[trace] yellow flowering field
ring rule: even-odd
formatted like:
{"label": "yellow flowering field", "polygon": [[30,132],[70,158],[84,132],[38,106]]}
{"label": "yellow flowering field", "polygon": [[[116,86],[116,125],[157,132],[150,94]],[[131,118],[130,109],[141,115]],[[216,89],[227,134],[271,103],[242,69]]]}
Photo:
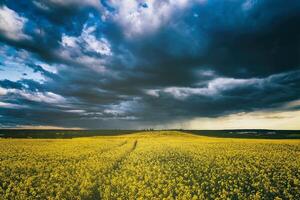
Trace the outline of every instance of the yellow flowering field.
{"label": "yellow flowering field", "polygon": [[0,199],[90,199],[221,199],[300,199],[300,140],[235,139],[198,136],[181,132],[169,131],[142,132],[120,136],[110,136],[68,139],[0,139]]}

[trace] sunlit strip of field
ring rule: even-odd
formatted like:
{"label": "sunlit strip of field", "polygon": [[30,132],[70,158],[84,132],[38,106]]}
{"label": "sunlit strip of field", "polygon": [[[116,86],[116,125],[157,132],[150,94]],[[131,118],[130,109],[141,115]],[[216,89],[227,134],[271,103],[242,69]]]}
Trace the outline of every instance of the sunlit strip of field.
{"label": "sunlit strip of field", "polygon": [[66,139],[0,139],[0,199],[227,199],[300,199],[300,140],[234,139],[213,138],[177,132],[144,132],[119,136],[108,136],[88,138]]}

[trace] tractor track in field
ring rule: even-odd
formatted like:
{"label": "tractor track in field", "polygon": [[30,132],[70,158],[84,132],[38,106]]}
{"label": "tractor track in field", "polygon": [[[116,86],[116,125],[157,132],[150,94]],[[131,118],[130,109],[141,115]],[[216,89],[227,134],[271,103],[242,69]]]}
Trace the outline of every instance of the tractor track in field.
{"label": "tractor track in field", "polygon": [[[128,142],[127,140],[115,146],[109,148],[103,149],[100,153],[99,151],[98,155],[101,155],[113,150],[121,147],[127,144]],[[90,153],[88,154],[84,155],[78,160],[85,160],[93,155],[95,153]]]}
{"label": "tractor track in field", "polygon": [[121,167],[122,162],[127,159],[130,154],[136,149],[138,142],[136,139],[133,143],[133,145],[131,149],[123,156],[118,160],[117,160],[111,169],[112,169],[110,172],[110,173],[114,171],[119,170]]}
{"label": "tractor track in field", "polygon": [[129,142],[127,140],[113,147],[109,148],[108,148],[104,150],[99,154],[102,154],[108,152],[117,148],[119,148],[127,144]]}
{"label": "tractor track in field", "polygon": [[[127,151],[125,152],[123,156],[122,156],[117,160],[114,163],[111,168],[107,169],[103,174],[106,178],[110,180],[110,186],[111,184],[111,175],[116,171],[120,170],[123,162],[127,159],[132,152],[137,148],[138,141],[136,140],[134,140],[132,147]],[[95,190],[96,189],[92,199],[102,199],[101,196],[101,191],[99,191],[100,185],[99,181],[98,180],[95,186]],[[127,144],[129,142],[127,141],[124,142],[116,147],[109,149],[111,150],[117,148],[119,148]]]}

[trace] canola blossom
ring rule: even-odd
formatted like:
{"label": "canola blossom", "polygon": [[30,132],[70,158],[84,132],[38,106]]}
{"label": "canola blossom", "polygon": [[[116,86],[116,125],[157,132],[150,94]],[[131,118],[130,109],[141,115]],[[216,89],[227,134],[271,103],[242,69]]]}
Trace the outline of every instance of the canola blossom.
{"label": "canola blossom", "polygon": [[142,132],[128,135],[69,139],[0,139],[0,199],[90,199],[211,199],[300,199],[300,140],[230,139],[199,136],[173,131]]}

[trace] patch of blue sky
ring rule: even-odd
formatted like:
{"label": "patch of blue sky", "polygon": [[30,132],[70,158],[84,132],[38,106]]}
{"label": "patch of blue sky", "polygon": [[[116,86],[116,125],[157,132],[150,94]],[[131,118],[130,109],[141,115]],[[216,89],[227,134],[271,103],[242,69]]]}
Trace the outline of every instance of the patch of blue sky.
{"label": "patch of blue sky", "polygon": [[4,80],[6,79],[12,81],[17,81],[23,79],[31,79],[39,82],[43,82],[45,81],[45,77],[40,73],[39,72],[35,72],[30,68],[27,66],[23,64],[11,62],[8,61],[0,64],[0,80]]}
{"label": "patch of blue sky", "polygon": [[5,80],[5,79],[13,81],[17,81],[23,79],[31,79],[39,82],[43,82],[45,79],[43,75],[39,72],[36,72],[31,68],[26,65],[26,63],[31,63],[33,58],[29,57],[26,51],[18,51],[6,45],[4,45],[0,47],[0,80]]}
{"label": "patch of blue sky", "polygon": [[141,3],[140,2],[139,6],[144,8],[148,8],[148,4],[145,2]]}
{"label": "patch of blue sky", "polygon": [[101,4],[109,11],[111,12],[115,12],[117,10],[112,6],[111,5],[109,2],[110,1],[105,0],[101,0]]}

